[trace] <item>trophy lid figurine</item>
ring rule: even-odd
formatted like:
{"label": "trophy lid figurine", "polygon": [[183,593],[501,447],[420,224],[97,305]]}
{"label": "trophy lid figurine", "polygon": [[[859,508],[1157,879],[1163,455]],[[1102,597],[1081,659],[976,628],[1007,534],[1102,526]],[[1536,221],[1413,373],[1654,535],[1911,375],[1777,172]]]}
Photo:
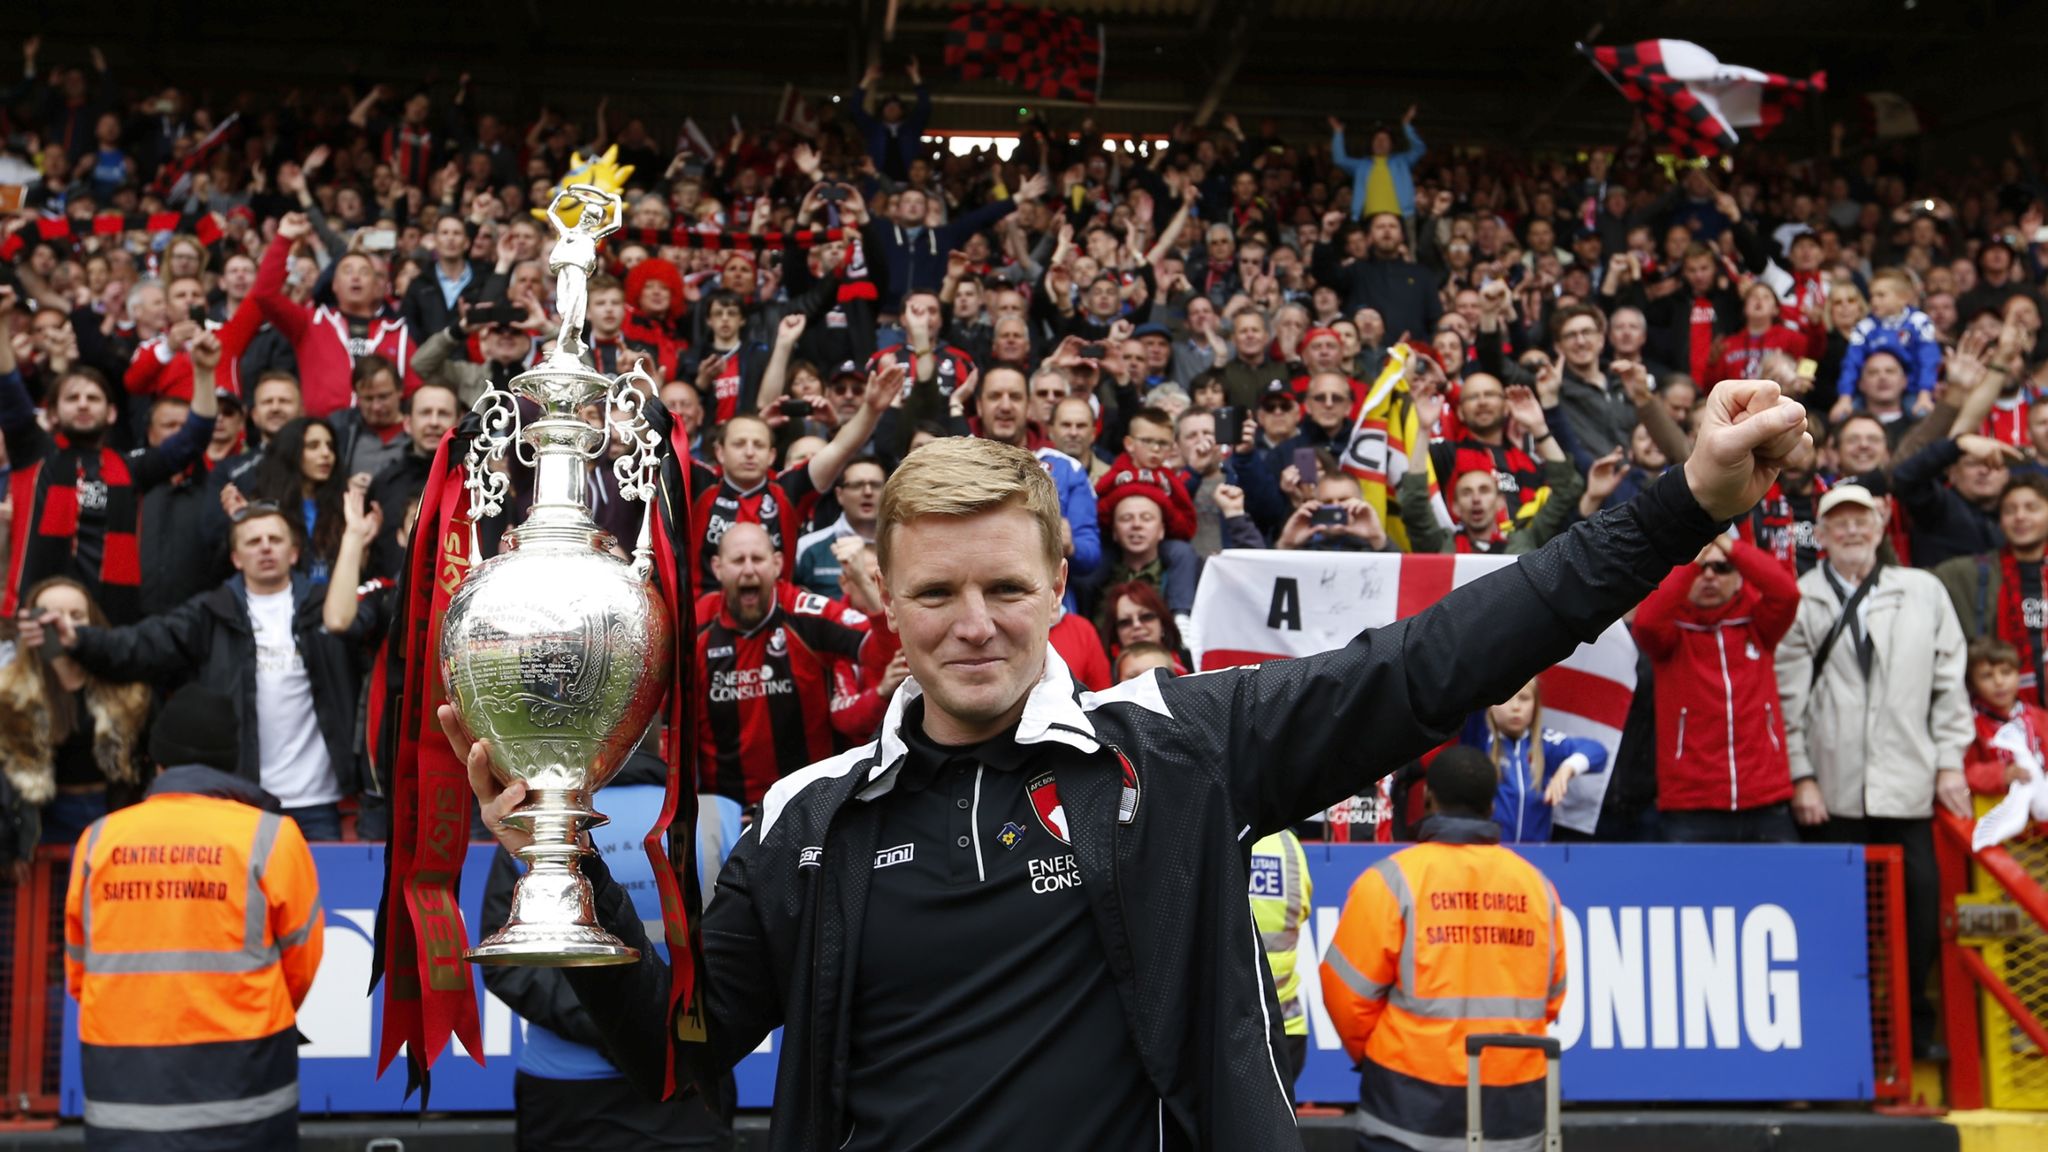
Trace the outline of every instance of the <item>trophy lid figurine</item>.
{"label": "trophy lid figurine", "polygon": [[[563,188],[546,212],[558,235],[550,257],[562,322],[555,348],[539,365],[479,397],[473,408],[483,424],[466,461],[471,521],[501,513],[511,492],[506,452],[533,469],[532,504],[524,521],[506,532],[500,552],[477,565],[448,603],[438,658],[448,698],[471,735],[489,744],[492,772],[504,783],[523,781],[529,793],[505,822],[532,833],[506,925],[466,955],[476,962],[550,966],[631,963],[638,954],[596,924],[588,881],[576,867],[583,831],[604,822],[590,802],[646,733],[669,688],[673,620],[652,582],[650,530],[660,440],[643,413],[655,383],[643,370],[608,378],[582,363],[588,279],[596,265],[598,242],[621,226],[620,197],[589,184]],[[586,505],[587,473],[614,435],[629,447],[612,463],[622,494],[647,504],[631,561],[593,520]],[[588,404],[604,404],[607,426],[596,429],[577,415]],[[539,416],[522,420],[520,399],[539,407]],[[580,208],[572,224],[563,208]]]}

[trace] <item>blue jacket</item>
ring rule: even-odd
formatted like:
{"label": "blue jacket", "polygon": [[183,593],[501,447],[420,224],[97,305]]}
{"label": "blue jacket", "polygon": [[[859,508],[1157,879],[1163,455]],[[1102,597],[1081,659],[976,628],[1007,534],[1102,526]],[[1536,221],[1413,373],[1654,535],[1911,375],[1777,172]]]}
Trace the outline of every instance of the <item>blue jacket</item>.
{"label": "blue jacket", "polygon": [[[1495,799],[1493,819],[1500,826],[1502,843],[1543,843],[1551,838],[1553,810],[1543,797],[1543,787],[1531,779],[1529,756],[1531,737],[1526,733],[1501,750],[1499,764],[1501,777]],[[1542,730],[1546,781],[1569,756],[1583,755],[1587,762],[1584,773],[1597,773],[1606,770],[1608,757],[1605,747],[1591,739],[1569,736],[1547,727]],[[1474,714],[1467,724],[1463,741],[1492,756],[1492,738],[1483,712]]]}
{"label": "blue jacket", "polygon": [[1102,561],[1102,554],[1096,496],[1089,483],[1086,468],[1056,448],[1042,447],[1035,454],[1052,479],[1059,497],[1061,512],[1071,531],[1074,551],[1069,561],[1069,582],[1063,602],[1068,611],[1078,611],[1077,578],[1094,573]]}
{"label": "blue jacket", "polygon": [[921,84],[915,87],[915,101],[891,133],[892,126],[869,114],[865,108],[866,88],[856,88],[850,100],[851,115],[866,149],[880,173],[898,182],[906,178],[909,161],[918,153],[931,110],[931,101],[926,87]]}
{"label": "blue jacket", "polygon": [[1907,400],[1933,390],[1942,361],[1942,350],[1932,322],[1923,311],[1909,306],[1897,319],[1885,320],[1873,315],[1864,317],[1852,330],[1838,377],[1838,391],[1857,391],[1864,362],[1871,352],[1887,351],[1897,356],[1903,364],[1907,377]]}
{"label": "blue jacket", "polygon": [[972,234],[988,229],[1016,209],[1015,199],[1005,199],[968,211],[938,228],[924,227],[912,235],[891,219],[871,219],[863,232],[865,258],[871,271],[879,274],[877,312],[892,315],[899,312],[902,298],[912,290],[921,289],[936,293],[942,285],[948,253],[962,246]]}
{"label": "blue jacket", "polygon": [[[1415,212],[1415,195],[1412,174],[1413,165],[1422,158],[1426,151],[1424,143],[1411,125],[1403,124],[1402,130],[1409,145],[1404,151],[1390,152],[1386,159],[1403,216],[1413,216]],[[1338,131],[1332,134],[1332,159],[1336,166],[1350,174],[1352,181],[1352,200],[1350,216],[1356,220],[1363,211],[1366,197],[1367,181],[1374,157],[1369,153],[1359,157],[1347,156],[1344,149],[1344,132]]]}

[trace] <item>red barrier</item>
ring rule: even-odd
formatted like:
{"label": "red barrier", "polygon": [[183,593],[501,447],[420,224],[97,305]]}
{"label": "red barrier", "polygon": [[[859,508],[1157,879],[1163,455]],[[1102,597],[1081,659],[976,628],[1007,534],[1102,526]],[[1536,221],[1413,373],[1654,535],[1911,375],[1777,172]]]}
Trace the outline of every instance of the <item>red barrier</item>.
{"label": "red barrier", "polygon": [[[1958,898],[1970,891],[1969,866],[1972,862],[1997,885],[2003,897],[2048,932],[2048,891],[2003,846],[1993,845],[1973,854],[1971,850],[1974,822],[1937,809],[1937,857],[1940,869],[1943,996],[1950,1053],[1948,1103],[1956,1109],[1984,1108],[1985,1058],[1977,990],[1982,987],[2040,1052],[2048,1052],[2048,1024],[1972,946],[1962,944]],[[2012,1107],[2012,1103],[1995,1101],[2001,1107]]]}
{"label": "red barrier", "polygon": [[38,848],[27,883],[0,889],[0,985],[4,985],[8,1019],[0,1024],[6,1097],[0,1104],[0,1128],[53,1128],[58,1107],[64,1013],[63,984],[64,902],[71,854],[68,847]]}
{"label": "red barrier", "polygon": [[1912,1046],[1909,984],[1904,958],[1906,953],[1903,864],[1903,848],[1888,845],[1865,847],[1867,927],[1874,1096],[1879,1104],[1900,1104],[1910,1099],[1912,1074]]}

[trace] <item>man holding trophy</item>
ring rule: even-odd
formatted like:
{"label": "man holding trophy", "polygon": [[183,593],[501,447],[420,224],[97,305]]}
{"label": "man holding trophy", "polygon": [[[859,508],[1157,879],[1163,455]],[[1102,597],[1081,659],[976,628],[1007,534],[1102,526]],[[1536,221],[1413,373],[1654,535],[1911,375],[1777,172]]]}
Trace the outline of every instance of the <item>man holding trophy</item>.
{"label": "man holding trophy", "polygon": [[[437,637],[449,702],[434,709],[447,744],[433,778],[459,759],[492,832],[529,866],[508,928],[478,950],[478,959],[571,964],[570,980],[619,1068],[654,1094],[689,1079],[715,1093],[725,1071],[777,1027],[784,1028],[771,1141],[776,1150],[954,1148],[1223,1149],[1240,1152],[1300,1147],[1284,1079],[1282,1024],[1244,893],[1252,843],[1365,787],[1597,635],[1761,496],[1804,436],[1804,409],[1768,382],[1724,382],[1707,403],[1693,457],[1624,506],[1580,524],[1515,565],[1456,589],[1434,607],[1318,656],[1177,679],[1143,676],[1102,694],[1082,692],[1046,641],[1066,583],[1057,493],[1029,452],[980,439],[940,439],[910,454],[884,488],[877,536],[887,615],[913,673],[892,698],[879,740],[781,779],[724,867],[700,927],[668,916],[675,971],[649,961],[639,916],[600,860],[578,856],[591,793],[648,725],[677,669],[674,627],[644,576],[673,566],[671,493],[643,484],[663,507],[637,552],[655,563],[603,573],[567,464],[582,445],[553,415],[559,403],[607,386],[605,379],[552,362],[512,383],[549,412],[517,433],[533,448],[535,503],[512,548],[468,571]],[[488,446],[471,471],[486,515],[496,479]],[[679,723],[698,687],[679,681],[667,715]],[[434,923],[418,917],[422,951],[433,952]],[[487,414],[479,444],[508,433]]]}

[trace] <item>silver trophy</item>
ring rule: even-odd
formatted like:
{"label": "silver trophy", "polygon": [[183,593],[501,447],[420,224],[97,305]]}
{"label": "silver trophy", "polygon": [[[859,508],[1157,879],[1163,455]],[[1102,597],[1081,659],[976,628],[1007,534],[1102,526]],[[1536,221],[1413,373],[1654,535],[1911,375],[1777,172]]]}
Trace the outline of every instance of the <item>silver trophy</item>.
{"label": "silver trophy", "polygon": [[[549,966],[631,963],[638,954],[596,923],[588,880],[577,869],[582,831],[606,822],[592,807],[591,795],[611,779],[647,730],[668,691],[673,621],[652,583],[651,529],[659,440],[643,414],[656,383],[639,368],[612,379],[581,363],[588,278],[595,267],[598,241],[621,226],[620,197],[589,185],[570,185],[547,208],[558,235],[550,259],[563,321],[555,349],[543,363],[479,397],[473,408],[483,425],[466,458],[471,523],[501,513],[510,491],[507,452],[533,470],[533,502],[525,520],[505,534],[501,552],[475,566],[448,605],[438,658],[448,698],[471,734],[489,744],[492,771],[501,783],[524,782],[529,794],[505,822],[531,832],[534,841],[517,854],[528,870],[515,884],[508,924],[466,955],[475,962]],[[618,541],[597,526],[586,507],[586,478],[615,435],[627,450],[611,462],[622,493],[647,505],[630,562],[620,557]],[[592,404],[604,405],[604,428],[595,427],[578,414]],[[539,417],[522,422],[518,398],[539,406]],[[582,210],[573,225],[557,210],[572,203]]]}

